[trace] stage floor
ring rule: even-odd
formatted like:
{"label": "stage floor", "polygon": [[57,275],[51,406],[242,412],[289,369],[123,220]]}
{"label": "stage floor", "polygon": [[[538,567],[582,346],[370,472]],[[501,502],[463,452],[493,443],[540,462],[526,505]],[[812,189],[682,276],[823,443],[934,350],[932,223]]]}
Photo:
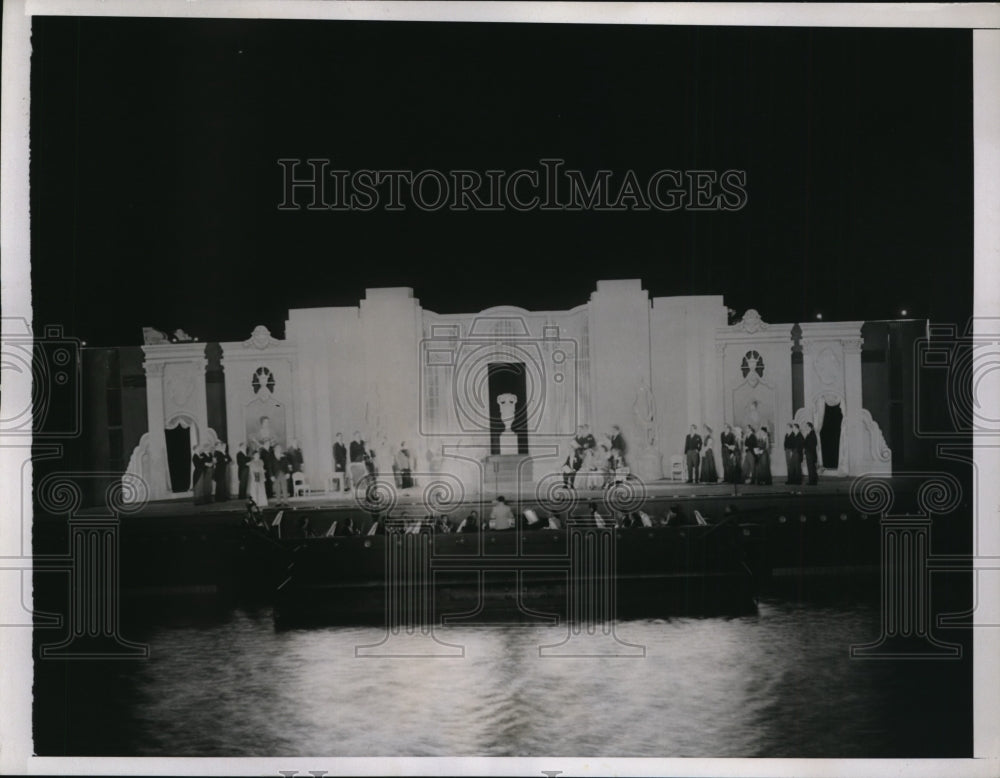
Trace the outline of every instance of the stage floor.
{"label": "stage floor", "polygon": [[[771,485],[693,484],[665,479],[649,484],[631,482],[619,488],[629,504],[644,499],[659,501],[668,499],[680,501],[734,499],[757,502],[762,498],[766,502],[807,497],[847,495],[855,479],[850,477],[821,476],[817,485],[787,485],[781,480]],[[492,502],[496,496],[495,491],[468,492],[453,500],[443,499],[440,494],[428,495],[434,485],[422,486],[419,482],[409,489],[395,489],[392,496],[395,509],[405,513],[416,511],[426,513],[428,504],[440,507],[461,504],[482,504]],[[225,502],[195,505],[190,497],[150,502],[131,516],[179,516],[245,512],[246,503],[235,497]],[[339,492],[315,491],[307,495],[289,498],[280,505],[270,499],[267,510],[278,508],[287,510],[364,509],[362,496],[353,491]],[[553,501],[551,495],[547,497],[536,484],[530,483],[516,493],[509,491],[502,493],[507,502],[524,508]],[[582,505],[590,501],[602,503],[606,491],[599,489],[575,489],[575,502]]]}

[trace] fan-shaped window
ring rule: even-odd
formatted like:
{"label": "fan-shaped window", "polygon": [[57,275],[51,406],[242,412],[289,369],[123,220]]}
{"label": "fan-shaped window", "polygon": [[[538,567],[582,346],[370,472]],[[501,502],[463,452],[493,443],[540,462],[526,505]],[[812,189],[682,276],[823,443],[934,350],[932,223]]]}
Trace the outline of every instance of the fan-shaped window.
{"label": "fan-shaped window", "polygon": [[758,352],[751,350],[746,353],[741,362],[741,369],[742,375],[745,379],[751,371],[755,372],[758,377],[762,377],[764,372],[764,362],[761,356]]}
{"label": "fan-shaped window", "polygon": [[274,393],[275,380],[273,375],[269,369],[265,367],[259,367],[254,373],[252,379],[252,387],[255,394],[260,392],[261,388],[266,388],[267,392]]}

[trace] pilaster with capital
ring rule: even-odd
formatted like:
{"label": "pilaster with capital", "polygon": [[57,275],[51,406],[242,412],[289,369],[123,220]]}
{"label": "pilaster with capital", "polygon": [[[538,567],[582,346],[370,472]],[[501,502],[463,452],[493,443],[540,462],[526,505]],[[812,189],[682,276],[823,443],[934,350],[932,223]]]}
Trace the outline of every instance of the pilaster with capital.
{"label": "pilaster with capital", "polygon": [[149,434],[150,479],[149,488],[150,497],[155,498],[166,496],[168,491],[167,474],[165,427],[163,416],[164,402],[164,390],[163,383],[164,363],[146,360],[143,365],[146,375],[147,413],[147,430]]}

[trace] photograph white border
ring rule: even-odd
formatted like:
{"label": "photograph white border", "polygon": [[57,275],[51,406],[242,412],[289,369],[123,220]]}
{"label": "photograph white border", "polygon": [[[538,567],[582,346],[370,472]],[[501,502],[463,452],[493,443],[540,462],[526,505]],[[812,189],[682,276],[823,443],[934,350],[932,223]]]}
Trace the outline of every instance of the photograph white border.
{"label": "photograph white border", "polygon": [[[311,0],[9,0],[4,4],[2,60],[2,123],[0,133],[0,304],[5,326],[15,320],[31,321],[28,173],[30,94],[30,17],[35,15],[473,22],[745,26],[973,28],[974,152],[975,156],[974,307],[978,335],[1000,336],[1000,28],[1000,4],[763,4],[693,3],[348,2]],[[974,759],[888,760],[473,758],[64,758],[31,756],[31,628],[0,628],[0,774],[273,774],[290,770],[325,770],[330,774],[540,774],[557,770],[563,775],[700,775],[789,776],[820,775],[995,776],[1000,774],[1000,712],[995,691],[1000,687],[1000,629],[994,626],[974,630]],[[974,457],[980,488],[975,500],[978,541],[976,565],[979,597],[975,620],[996,625],[1000,616],[1000,552],[1000,480],[988,476],[1000,472],[1000,445],[976,434]],[[0,440],[0,494],[19,496],[4,500],[0,528],[0,559],[24,561],[19,525],[23,510],[30,528],[30,495],[21,494],[26,442]],[[29,407],[31,374],[5,375],[1,398],[8,407]],[[30,603],[30,587],[23,593],[6,587],[0,594],[0,624],[11,623],[6,617],[23,613],[21,598]]]}

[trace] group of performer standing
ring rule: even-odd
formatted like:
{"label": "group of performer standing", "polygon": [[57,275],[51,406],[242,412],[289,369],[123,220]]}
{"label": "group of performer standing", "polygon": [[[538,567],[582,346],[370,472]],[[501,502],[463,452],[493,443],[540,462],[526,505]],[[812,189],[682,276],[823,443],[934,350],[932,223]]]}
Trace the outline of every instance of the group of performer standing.
{"label": "group of performer standing", "polygon": [[[723,475],[723,482],[768,485],[773,483],[771,468],[771,433],[765,424],[756,428],[748,423],[746,430],[726,424],[720,437]],[[807,467],[809,485],[818,484],[817,463],[818,440],[812,423],[806,422],[807,432],[803,437],[799,424],[789,422],[784,441],[787,477],[786,484],[801,484],[803,457]],[[687,483],[717,483],[719,479],[713,445],[712,429],[704,424],[704,437],[699,434],[697,425],[693,424],[685,438],[684,451]]]}
{"label": "group of performer standing", "polygon": [[228,465],[231,461],[225,442],[218,441],[214,446],[209,443],[192,446],[193,482],[193,495],[195,504],[203,504],[215,501],[229,501]]}
{"label": "group of performer standing", "polygon": [[[252,498],[259,507],[268,506],[268,499],[276,499],[281,505],[291,493],[289,479],[297,472],[302,472],[303,456],[295,441],[286,449],[271,440],[253,440],[249,454],[246,443],[241,442],[238,447],[236,458],[239,500]],[[205,443],[193,447],[193,495],[195,504],[227,501],[231,499],[229,483],[229,469],[233,460],[227,450],[227,444],[220,441],[214,445]]]}

